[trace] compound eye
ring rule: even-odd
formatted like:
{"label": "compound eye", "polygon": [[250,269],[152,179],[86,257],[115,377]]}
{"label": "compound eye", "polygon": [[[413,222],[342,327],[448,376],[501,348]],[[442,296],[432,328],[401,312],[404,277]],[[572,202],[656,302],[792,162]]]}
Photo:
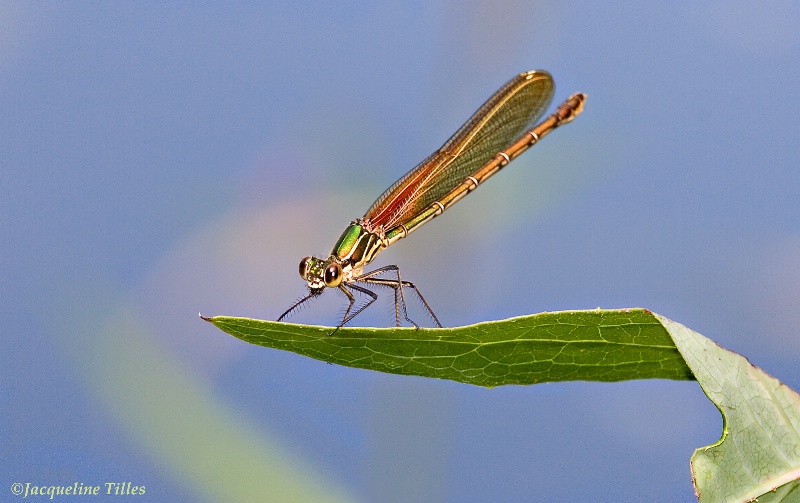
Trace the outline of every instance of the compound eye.
{"label": "compound eye", "polygon": [[342,270],[340,265],[336,263],[330,263],[326,268],[324,274],[324,281],[327,287],[338,287],[341,282],[342,278]]}
{"label": "compound eye", "polygon": [[310,268],[312,257],[306,257],[301,260],[299,267],[299,272],[300,276],[304,279],[308,279],[307,277]]}

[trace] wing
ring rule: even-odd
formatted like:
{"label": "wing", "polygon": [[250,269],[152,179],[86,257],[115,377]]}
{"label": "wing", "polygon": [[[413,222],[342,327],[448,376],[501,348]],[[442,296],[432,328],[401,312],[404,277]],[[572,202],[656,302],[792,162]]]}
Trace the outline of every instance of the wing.
{"label": "wing", "polygon": [[551,102],[554,91],[554,83],[549,73],[539,70],[519,74],[503,86],[439,149],[387,189],[373,204],[363,217],[373,229],[380,226],[388,229],[409,220],[448,193],[469,176],[514,142],[521,135],[533,127]]}

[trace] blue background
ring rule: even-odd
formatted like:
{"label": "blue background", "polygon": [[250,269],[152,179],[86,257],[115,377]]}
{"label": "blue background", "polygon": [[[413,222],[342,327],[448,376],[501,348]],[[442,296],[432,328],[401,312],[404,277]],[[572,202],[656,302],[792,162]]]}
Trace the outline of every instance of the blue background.
{"label": "blue background", "polygon": [[[800,8],[796,2],[733,2],[407,2],[383,5],[354,2],[283,2],[206,4],[7,2],[0,5],[0,309],[2,318],[0,499],[11,501],[10,483],[101,485],[109,480],[147,487],[145,494],[124,501],[694,501],[688,461],[694,449],[719,439],[721,416],[693,382],[568,383],[492,389],[349,369],[245,344],[198,320],[197,312],[273,319],[305,291],[296,266],[305,254],[325,255],[350,219],[361,216],[382,190],[435,149],[497,88],[521,70],[548,69],[557,81],[556,102],[579,90],[589,95],[584,115],[537,146],[463,202],[380,256],[375,265],[400,264],[405,278],[416,281],[446,326],[566,309],[645,307],[673,319],[742,354],[795,389],[800,388],[800,266],[800,154],[797,88],[800,77]],[[291,321],[335,324],[344,299],[330,293]],[[357,318],[360,325],[391,325],[392,306],[387,302]]]}

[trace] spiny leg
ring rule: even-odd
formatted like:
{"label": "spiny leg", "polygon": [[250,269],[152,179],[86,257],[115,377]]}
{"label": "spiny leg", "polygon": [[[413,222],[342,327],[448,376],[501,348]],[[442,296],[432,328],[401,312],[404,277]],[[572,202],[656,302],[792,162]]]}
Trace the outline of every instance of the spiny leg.
{"label": "spiny leg", "polygon": [[[412,324],[418,329],[420,327],[408,317],[403,288],[404,287],[413,289],[421,301],[438,328],[443,328],[432,309],[416,286],[412,283],[401,279],[399,269],[396,265],[388,265],[369,272],[360,276],[355,280],[375,284],[392,287],[395,291],[395,301],[396,317],[399,327],[399,309],[401,306],[405,320]],[[394,272],[398,279],[375,278],[374,276],[388,271]],[[398,300],[398,291],[399,293],[399,303]]]}
{"label": "spiny leg", "polygon": [[438,319],[430,306],[415,284],[407,281],[401,281],[402,285],[409,288],[413,289],[436,324],[437,328],[442,328],[442,325]]}
{"label": "spiny leg", "polygon": [[[394,297],[396,326],[400,328],[400,307],[402,306],[403,315],[405,320],[412,324],[419,330],[419,326],[408,317],[405,299],[400,276],[399,269],[396,265],[390,265],[382,267],[359,276],[356,280],[379,285],[392,287],[394,291]],[[375,278],[375,276],[388,271],[394,272],[398,279]]]}
{"label": "spiny leg", "polygon": [[310,293],[296,302],[279,317],[276,321],[280,322],[286,317],[298,308],[303,304],[309,300],[318,296],[320,292],[311,291]]}
{"label": "spiny leg", "polygon": [[419,329],[419,325],[408,316],[404,298],[400,284],[397,280],[393,279],[377,278],[369,278],[358,281],[392,288],[394,294],[396,326],[400,328],[400,315],[402,310],[404,320],[410,323],[416,328]]}
{"label": "spiny leg", "polygon": [[[370,290],[351,283],[341,283],[338,288],[348,297],[349,301],[348,307],[342,320],[334,332],[343,326],[377,300],[378,296]],[[349,287],[370,297],[370,299],[355,310],[352,314],[350,313],[355,302],[355,298],[351,292],[346,288]]]}
{"label": "spiny leg", "polygon": [[[408,281],[403,280],[399,282],[397,280],[391,279],[369,278],[371,279],[364,280],[369,283],[392,287],[397,291],[401,289],[400,284],[403,287],[413,289],[427,311],[437,328],[443,328],[440,322],[430,306],[415,284]],[[404,318],[410,323],[419,328],[417,324],[407,316],[406,307],[403,300],[402,310],[404,314]]]}

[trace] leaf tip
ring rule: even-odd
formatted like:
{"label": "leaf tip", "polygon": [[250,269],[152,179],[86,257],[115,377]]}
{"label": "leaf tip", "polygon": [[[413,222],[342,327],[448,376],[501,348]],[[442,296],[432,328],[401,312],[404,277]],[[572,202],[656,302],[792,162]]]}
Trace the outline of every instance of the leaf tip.
{"label": "leaf tip", "polygon": [[213,317],[207,317],[202,315],[202,313],[198,313],[199,317],[205,321],[210,322],[212,322]]}

